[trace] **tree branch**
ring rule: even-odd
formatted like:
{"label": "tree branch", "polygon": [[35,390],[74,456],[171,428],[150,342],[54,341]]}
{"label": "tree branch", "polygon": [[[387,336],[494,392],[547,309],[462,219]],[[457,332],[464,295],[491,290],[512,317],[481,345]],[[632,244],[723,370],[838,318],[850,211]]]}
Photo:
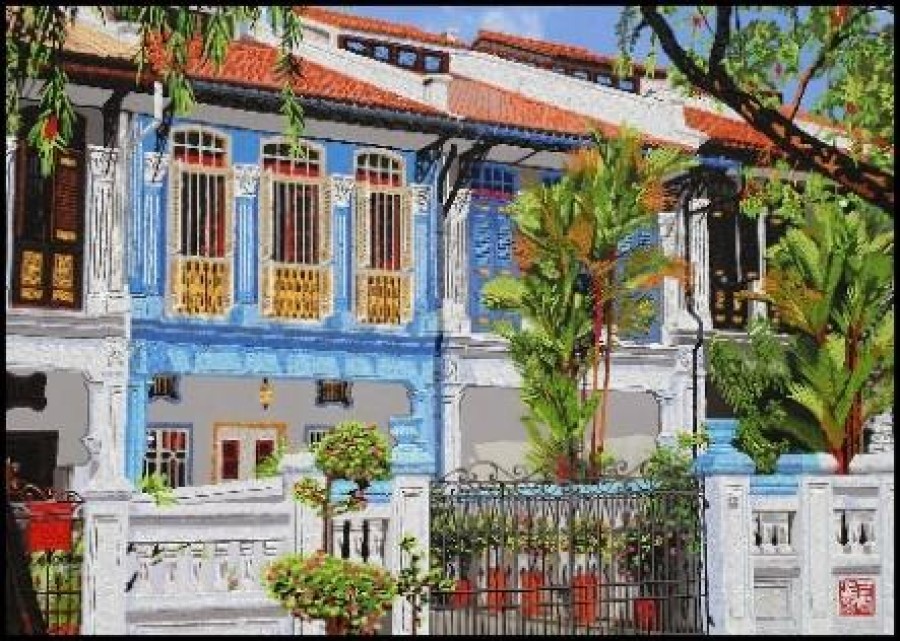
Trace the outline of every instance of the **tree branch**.
{"label": "tree branch", "polygon": [[800,78],[799,83],[789,107],[788,119],[793,121],[810,82],[824,63],[830,53],[836,50],[838,46],[850,35],[850,26],[868,11],[860,10],[855,12],[848,22],[838,30],[834,32],[828,42],[821,49],[817,58],[804,72]]}
{"label": "tree branch", "polygon": [[641,12],[644,19],[654,32],[668,57],[692,85],[721,101],[740,115],[749,125],[772,141],[798,168],[819,173],[850,191],[869,203],[893,215],[894,200],[893,175],[871,164],[855,159],[845,152],[826,143],[798,127],[777,110],[766,107],[759,98],[744,91],[721,67],[702,70],[679,43],[671,27],[654,5],[641,5]]}
{"label": "tree branch", "polygon": [[714,68],[718,69],[721,65],[726,49],[731,37],[730,21],[732,12],[732,6],[717,6],[716,29],[713,43],[710,51],[709,64],[710,69]]}

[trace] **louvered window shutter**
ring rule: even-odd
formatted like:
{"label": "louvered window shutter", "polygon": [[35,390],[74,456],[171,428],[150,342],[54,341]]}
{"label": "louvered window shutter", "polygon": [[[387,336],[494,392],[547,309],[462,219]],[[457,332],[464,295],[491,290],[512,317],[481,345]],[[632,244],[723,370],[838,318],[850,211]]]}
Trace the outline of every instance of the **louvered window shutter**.
{"label": "louvered window shutter", "polygon": [[357,270],[368,269],[371,264],[370,231],[370,218],[371,202],[373,195],[365,186],[361,185],[356,189],[356,197],[355,208],[356,214],[355,219],[355,238]]}
{"label": "louvered window shutter", "polygon": [[55,305],[77,309],[81,304],[82,264],[83,246],[82,242],[83,216],[83,158],[80,153],[67,150],[59,155],[53,179],[51,236],[49,240],[52,248],[51,269],[51,302]]}
{"label": "louvered window shutter", "polygon": [[274,247],[273,242],[273,221],[274,217],[273,204],[274,200],[273,193],[274,185],[272,173],[268,171],[263,171],[260,176],[259,193],[259,209],[258,213],[259,229],[260,272],[261,278],[260,291],[262,310],[262,315],[269,316],[275,314],[275,280],[273,260]]}
{"label": "louvered window shutter", "polygon": [[233,168],[229,168],[224,174],[224,205],[223,226],[225,237],[225,263],[220,273],[222,280],[223,312],[227,313],[232,306],[234,298],[233,260],[234,246],[234,212],[235,204],[234,189],[236,178]]}
{"label": "louvered window shutter", "polygon": [[319,244],[319,253],[318,260],[319,264],[326,263],[332,259],[332,241],[331,237],[332,221],[332,202],[330,190],[327,182],[320,182],[317,187],[319,198],[318,216]]}
{"label": "louvered window shutter", "polygon": [[182,228],[183,208],[182,204],[183,178],[183,164],[173,160],[170,166],[169,177],[170,200],[168,246],[170,255],[174,256],[182,253],[186,248],[182,240],[183,233]]}
{"label": "louvered window shutter", "polygon": [[401,228],[400,249],[400,269],[404,271],[409,271],[413,269],[414,242],[415,244],[414,233],[412,203],[412,195],[411,190],[407,188],[402,191],[400,197]]}

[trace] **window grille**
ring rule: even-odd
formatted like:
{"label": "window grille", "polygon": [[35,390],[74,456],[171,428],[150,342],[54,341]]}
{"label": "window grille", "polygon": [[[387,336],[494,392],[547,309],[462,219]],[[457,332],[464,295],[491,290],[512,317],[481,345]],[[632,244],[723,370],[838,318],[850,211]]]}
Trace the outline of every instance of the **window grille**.
{"label": "window grille", "polygon": [[424,73],[449,73],[449,55],[445,52],[419,47],[415,47],[376,40],[366,39],[353,36],[339,36],[338,46],[352,53],[372,58],[381,62],[406,69],[413,72]]}
{"label": "window grille", "polygon": [[227,165],[228,161],[224,137],[199,129],[192,129],[173,133],[173,162],[170,177],[170,248],[175,256],[172,261],[172,292],[173,308],[176,313],[206,316],[220,316],[225,314],[231,306],[231,268],[233,193],[233,180]]}
{"label": "window grille", "polygon": [[149,391],[149,400],[164,399],[175,402],[180,401],[179,382],[179,377],[176,375],[157,375],[153,377],[152,384]]}
{"label": "window grille", "polygon": [[323,170],[322,152],[313,146],[305,145],[299,158],[290,157],[288,144],[272,143],[263,146],[263,173],[261,186],[260,219],[263,306],[263,314],[270,317],[295,320],[317,320],[331,313],[332,305],[331,269],[327,264],[331,257],[331,213],[330,196]]}
{"label": "window grille", "polygon": [[191,445],[189,428],[148,428],[146,435],[146,445],[143,470],[143,475],[160,474],[167,480],[172,488],[184,487],[191,483],[189,466]]}
{"label": "window grille", "polygon": [[365,323],[401,325],[411,319],[412,257],[412,202],[409,189],[404,186],[403,163],[395,157],[377,153],[362,153],[357,156],[356,175],[358,184],[356,199],[357,293],[357,318]]}
{"label": "window grille", "polygon": [[474,194],[502,199],[509,199],[515,196],[517,186],[516,175],[512,170],[489,163],[480,163],[474,168],[471,188]]}
{"label": "window grille", "polygon": [[331,430],[333,426],[327,425],[321,425],[318,424],[314,425],[307,425],[305,430],[306,436],[306,444],[308,448],[311,448],[320,442]]}

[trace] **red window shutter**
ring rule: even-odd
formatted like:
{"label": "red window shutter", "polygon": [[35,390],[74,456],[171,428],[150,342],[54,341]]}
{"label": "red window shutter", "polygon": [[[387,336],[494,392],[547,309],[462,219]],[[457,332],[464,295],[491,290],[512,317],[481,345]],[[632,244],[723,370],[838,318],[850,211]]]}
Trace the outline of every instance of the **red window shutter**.
{"label": "red window shutter", "polygon": [[240,441],[236,439],[226,439],[221,442],[221,465],[220,476],[221,480],[235,480],[239,479]]}
{"label": "red window shutter", "polygon": [[263,460],[274,453],[275,443],[273,439],[261,439],[256,441],[255,448],[256,448],[255,461],[257,466],[261,464]]}

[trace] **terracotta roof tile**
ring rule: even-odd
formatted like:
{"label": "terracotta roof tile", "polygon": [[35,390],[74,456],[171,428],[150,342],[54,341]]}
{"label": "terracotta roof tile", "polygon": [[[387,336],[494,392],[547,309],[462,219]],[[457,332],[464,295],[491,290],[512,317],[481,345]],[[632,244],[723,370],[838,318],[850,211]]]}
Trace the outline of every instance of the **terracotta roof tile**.
{"label": "terracotta roof tile", "polygon": [[[293,86],[298,95],[322,98],[353,104],[426,114],[440,113],[430,106],[402,97],[366,82],[355,79],[308,60],[300,60],[300,78]],[[282,83],[274,69],[278,54],[276,48],[248,39],[242,39],[231,44],[221,69],[217,72],[210,61],[200,62],[201,47],[198,41],[192,42],[188,74],[195,78],[263,89],[281,89]],[[149,55],[153,68],[158,71],[162,68],[165,53],[158,39],[150,44]]]}
{"label": "terracotta roof tile", "polygon": [[[449,105],[452,112],[469,120],[486,123],[512,126],[531,130],[555,133],[582,135],[589,133],[593,129],[597,129],[605,136],[616,136],[619,130],[618,126],[575,112],[563,109],[528,98],[518,93],[465,77],[454,75],[451,82],[449,96]],[[645,136],[647,144],[684,146],[674,142]]]}
{"label": "terracotta roof tile", "polygon": [[[610,65],[615,63],[616,57],[599,54],[583,47],[547,41],[487,30],[479,30],[475,40],[472,45],[472,50],[479,50],[480,43],[493,43],[512,47],[555,58],[562,58],[574,61],[591,64]],[[643,69],[642,65],[636,63],[635,68],[639,71]],[[662,74],[664,70],[657,67],[656,74]]]}
{"label": "terracotta roof tile", "polygon": [[302,17],[345,29],[384,35],[399,38],[450,47],[467,47],[465,43],[446,36],[425,31],[409,25],[349,14],[314,6],[303,6],[296,9]]}
{"label": "terracotta roof tile", "polygon": [[717,142],[728,145],[764,149],[773,147],[772,142],[765,136],[754,129],[748,124],[742,120],[738,120],[703,109],[684,106],[685,121],[688,126],[701,131]]}

